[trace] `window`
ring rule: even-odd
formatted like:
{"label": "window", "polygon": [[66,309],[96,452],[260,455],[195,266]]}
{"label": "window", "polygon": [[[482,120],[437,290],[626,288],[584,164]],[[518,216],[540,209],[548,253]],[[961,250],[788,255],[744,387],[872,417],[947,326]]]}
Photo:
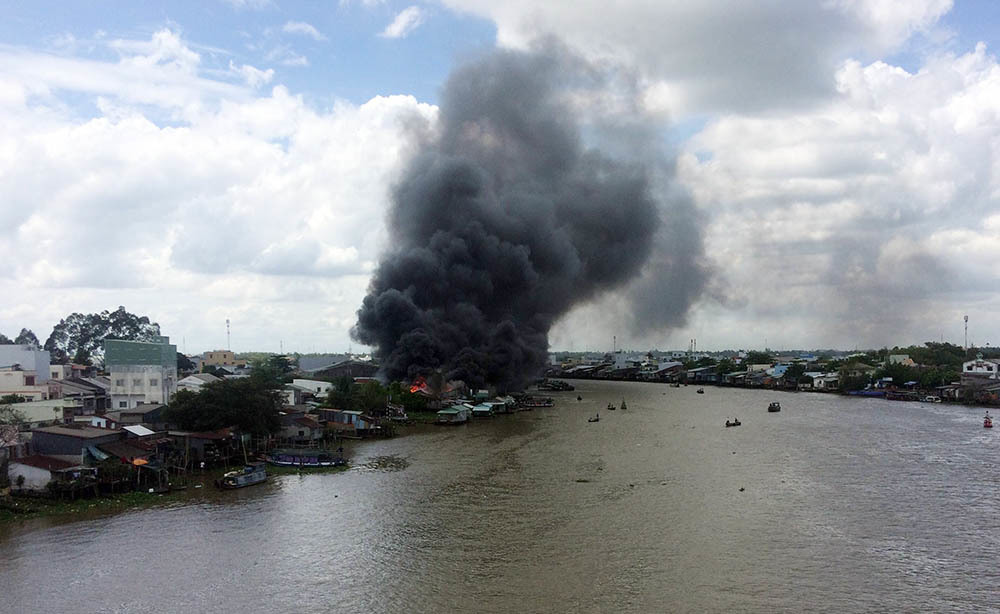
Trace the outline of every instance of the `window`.
{"label": "window", "polygon": [[28,376],[26,375],[24,379],[25,379],[25,385],[28,386],[34,386],[35,384],[35,376]]}
{"label": "window", "polygon": [[133,387],[142,387],[143,383],[143,379],[133,379],[133,384],[132,382]]}
{"label": "window", "polygon": [[298,434],[301,438],[305,434],[303,430],[299,430],[298,433]]}
{"label": "window", "polygon": [[967,371],[971,371],[973,370],[973,366],[971,365],[970,364],[967,368]]}
{"label": "window", "polygon": [[115,382],[115,386],[118,387],[124,387],[125,385],[125,379],[116,379]]}
{"label": "window", "polygon": [[158,383],[158,379],[150,379],[149,384],[151,387],[155,387],[159,385]]}
{"label": "window", "polygon": [[128,406],[128,402],[126,401],[119,401],[119,408],[127,408]]}
{"label": "window", "polygon": [[986,368],[986,370],[991,372],[993,371],[993,367],[989,365],[987,365]]}

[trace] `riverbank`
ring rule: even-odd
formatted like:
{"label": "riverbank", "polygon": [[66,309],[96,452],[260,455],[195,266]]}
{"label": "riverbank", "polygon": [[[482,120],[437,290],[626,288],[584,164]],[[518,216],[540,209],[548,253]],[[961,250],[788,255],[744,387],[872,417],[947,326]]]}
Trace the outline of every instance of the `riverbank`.
{"label": "riverbank", "polygon": [[[187,486],[164,493],[152,493],[144,491],[136,491],[65,501],[36,496],[15,495],[0,497],[0,526],[43,518],[63,518],[83,514],[112,514],[181,502],[191,497],[192,493],[205,489],[215,489],[214,482],[235,467],[228,467],[189,475]],[[288,467],[267,465],[268,478],[289,475],[342,473],[352,468],[350,464],[337,467]]]}

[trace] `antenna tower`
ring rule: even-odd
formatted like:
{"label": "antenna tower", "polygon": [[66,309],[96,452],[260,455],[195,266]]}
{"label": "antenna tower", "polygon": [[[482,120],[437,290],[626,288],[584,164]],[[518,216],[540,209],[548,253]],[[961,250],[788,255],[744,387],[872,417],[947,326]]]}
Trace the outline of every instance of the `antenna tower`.
{"label": "antenna tower", "polygon": [[965,315],[964,318],[965,338],[965,342],[964,347],[967,353],[968,349],[968,322],[969,318],[968,315]]}

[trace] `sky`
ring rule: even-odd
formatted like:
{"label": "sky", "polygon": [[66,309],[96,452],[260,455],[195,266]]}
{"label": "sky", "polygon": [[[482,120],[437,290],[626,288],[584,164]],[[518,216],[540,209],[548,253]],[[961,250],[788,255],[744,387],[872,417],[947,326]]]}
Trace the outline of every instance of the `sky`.
{"label": "sky", "polygon": [[969,342],[980,345],[1000,343],[1000,156],[1000,67],[996,54],[1000,5],[988,0],[769,0],[635,1],[555,0],[318,1],[0,2],[0,332],[12,338],[25,326],[44,340],[61,317],[118,308],[150,317],[187,354],[227,347],[226,320],[230,319],[233,351],[363,352],[349,335],[379,256],[393,243],[385,225],[393,184],[415,152],[414,125],[435,127],[441,90],[451,70],[494,49],[525,49],[551,38],[594,65],[615,66],[631,77],[624,86],[637,98],[671,164],[672,191],[692,200],[703,236],[705,288],[681,320],[659,329],[628,327],[628,288],[609,292],[565,315],[549,335],[554,350],[685,348],[696,338],[698,349],[867,348],[937,341],[964,342],[963,315],[969,315]]}

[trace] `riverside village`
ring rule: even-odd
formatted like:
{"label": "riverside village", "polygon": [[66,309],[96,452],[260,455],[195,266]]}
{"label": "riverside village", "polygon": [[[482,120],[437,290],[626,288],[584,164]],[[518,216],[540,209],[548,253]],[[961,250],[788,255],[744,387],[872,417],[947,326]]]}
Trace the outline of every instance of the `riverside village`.
{"label": "riverside village", "polygon": [[1000,406],[1000,351],[933,342],[918,346],[857,352],[745,351],[699,352],[693,339],[685,351],[553,352],[546,371],[524,391],[471,388],[461,381],[446,381],[438,372],[406,382],[380,382],[378,364],[366,355],[235,353],[226,349],[185,356],[158,329],[137,339],[106,338],[72,355],[48,342],[45,350],[30,333],[0,347],[0,521],[103,505],[124,506],[190,488],[238,488],[266,480],[268,471],[339,471],[350,467],[349,444],[356,439],[394,436],[433,424],[447,426],[506,413],[553,406],[552,391],[573,391],[572,380],[585,379],[650,382],[666,386],[724,386],[883,398],[900,401]]}

